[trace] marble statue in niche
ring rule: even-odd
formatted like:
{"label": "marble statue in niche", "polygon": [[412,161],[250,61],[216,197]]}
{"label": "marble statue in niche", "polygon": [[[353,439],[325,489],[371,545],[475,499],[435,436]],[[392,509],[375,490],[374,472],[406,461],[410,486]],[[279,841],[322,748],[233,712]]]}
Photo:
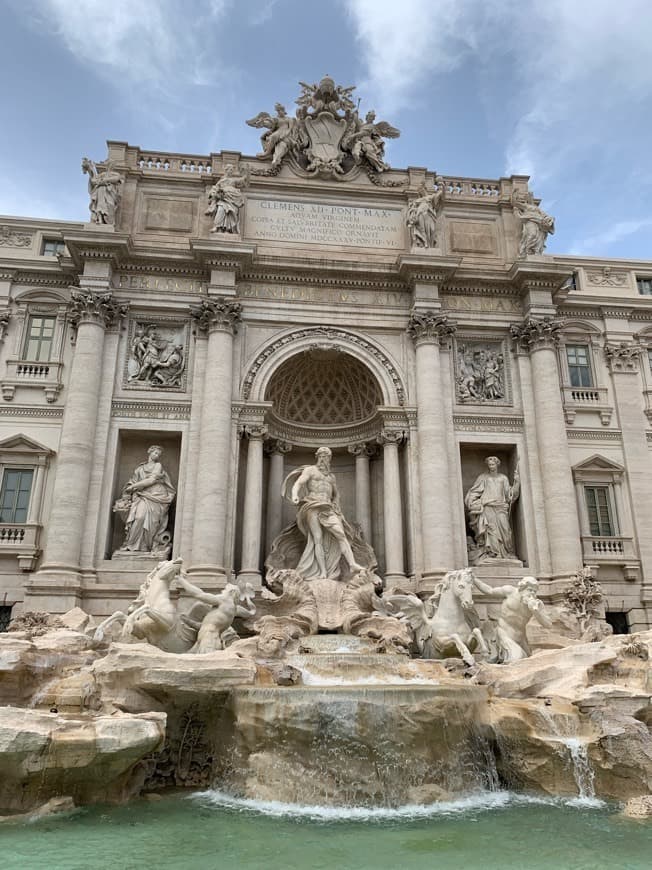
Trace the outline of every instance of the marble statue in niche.
{"label": "marble statue in niche", "polygon": [[456,393],[459,402],[490,402],[504,400],[506,396],[505,365],[502,342],[468,342],[457,346],[457,372]]}
{"label": "marble statue in niche", "polygon": [[515,214],[521,219],[521,232],[519,250],[519,257],[524,257],[530,255],[541,255],[544,251],[548,235],[554,234],[554,218],[547,214],[538,206],[534,202],[532,193],[515,190],[512,197],[512,202]]}
{"label": "marble statue in niche", "polygon": [[186,357],[182,330],[178,327],[161,327],[157,325],[137,322],[134,328],[127,367],[128,371],[128,384],[133,385],[147,385],[153,388],[181,388],[186,364]]}
{"label": "marble statue in niche", "polygon": [[470,564],[475,565],[493,561],[517,560],[514,548],[511,517],[512,507],[520,495],[520,477],[517,465],[511,485],[506,475],[499,472],[500,460],[495,456],[490,456],[485,459],[488,471],[480,474],[467,492],[464,499],[469,526],[472,532],[473,538],[468,547]]}
{"label": "marble statue in niche", "polygon": [[116,213],[121,197],[121,186],[124,181],[123,176],[112,168],[110,163],[106,163],[106,168],[98,170],[95,163],[85,156],[82,161],[82,171],[89,176],[88,188],[90,199],[89,208],[91,215],[91,222],[111,226],[115,225]]}
{"label": "marble statue in niche", "polygon": [[343,516],[335,478],[331,471],[331,449],[321,446],[316,453],[316,464],[302,467],[291,472],[283,483],[282,494],[297,506],[296,521],[282,532],[274,542],[267,563],[268,569],[295,569],[304,580],[343,580],[355,575],[364,569],[373,569],[377,565],[373,550]]}
{"label": "marble statue in niche", "polygon": [[160,461],[164,450],[156,444],[148,448],[148,460],[137,467],[124,488],[120,497],[115,503],[113,509],[125,522],[125,540],[114,556],[134,554],[164,559],[169,555],[171,548],[171,535],[167,530],[169,509],[176,495],[176,491],[167,472]]}
{"label": "marble statue in niche", "polygon": [[245,200],[241,191],[248,183],[248,173],[241,175],[236,175],[234,166],[228,163],[224,168],[224,172],[221,178],[210,189],[208,195],[208,207],[204,213],[213,218],[213,226],[210,232],[217,233],[229,233],[236,234],[240,233],[240,212]]}
{"label": "marble statue in niche", "polygon": [[437,221],[440,215],[445,197],[445,186],[442,178],[438,176],[435,180],[436,188],[429,192],[425,182],[420,188],[419,195],[409,203],[406,216],[406,221],[410,234],[412,247],[433,248],[436,244]]}

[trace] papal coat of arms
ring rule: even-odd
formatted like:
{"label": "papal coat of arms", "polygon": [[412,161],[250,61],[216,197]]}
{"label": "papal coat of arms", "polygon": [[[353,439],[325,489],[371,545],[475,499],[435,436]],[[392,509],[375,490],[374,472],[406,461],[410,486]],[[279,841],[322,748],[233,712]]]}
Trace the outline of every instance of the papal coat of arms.
{"label": "papal coat of arms", "polygon": [[400,131],[384,121],[376,121],[375,113],[370,110],[362,120],[352,98],[353,87],[343,87],[336,85],[333,79],[326,75],[317,85],[300,82],[302,92],[296,102],[298,107],[294,117],[288,115],[284,106],[277,102],[275,117],[263,111],[246,123],[252,127],[266,128],[260,139],[264,150],[257,156],[262,159],[271,159],[271,174],[275,174],[286,157],[294,160],[298,166],[309,174],[343,178],[358,166],[370,173],[381,173],[389,168],[384,158],[384,138],[398,138]]}

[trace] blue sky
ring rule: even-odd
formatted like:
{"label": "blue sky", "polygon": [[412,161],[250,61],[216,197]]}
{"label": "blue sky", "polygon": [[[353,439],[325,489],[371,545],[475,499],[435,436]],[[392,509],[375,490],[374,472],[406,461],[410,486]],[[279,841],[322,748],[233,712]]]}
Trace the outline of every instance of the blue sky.
{"label": "blue sky", "polygon": [[388,146],[388,159],[395,167],[426,166],[443,174],[492,178],[511,173],[531,174],[533,190],[558,223],[548,252],[652,259],[652,0],[378,0],[0,0],[0,78],[2,86],[0,136],[0,214],[81,220],[87,219],[86,178],[80,173],[80,157],[104,158],[106,138],[144,147],[199,155],[226,149],[252,154],[258,150],[258,133],[243,121],[281,101],[290,107],[299,92],[298,80],[316,81],[327,72],[343,85],[357,84],[362,110],[373,108],[403,134]]}

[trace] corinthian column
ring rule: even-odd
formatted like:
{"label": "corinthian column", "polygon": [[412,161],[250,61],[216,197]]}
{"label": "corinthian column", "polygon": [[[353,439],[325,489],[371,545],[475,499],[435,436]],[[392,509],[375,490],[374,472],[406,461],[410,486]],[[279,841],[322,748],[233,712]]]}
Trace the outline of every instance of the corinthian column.
{"label": "corinthian column", "polygon": [[536,432],[544,500],[544,511],[549,541],[552,571],[555,576],[571,575],[582,562],[582,555],[579,524],[559,381],[556,348],[562,321],[549,317],[528,317],[523,323],[512,325],[512,336],[529,352],[531,363]]}
{"label": "corinthian column", "polygon": [[261,588],[260,557],[262,513],[263,474],[263,442],[267,432],[267,426],[254,424],[242,427],[242,435],[248,439],[242,534],[242,548],[241,569],[237,579],[242,583],[249,582],[256,588]]}
{"label": "corinthian column", "polygon": [[389,585],[399,583],[405,579],[403,544],[403,532],[402,505],[398,448],[404,437],[404,432],[384,430],[378,438],[378,442],[383,445],[383,503],[385,550],[385,578]]}
{"label": "corinthian column", "polygon": [[362,530],[365,540],[371,544],[371,498],[370,475],[370,458],[377,449],[374,445],[370,445],[363,443],[348,446],[348,451],[355,456],[356,473],[355,478],[355,517]]}
{"label": "corinthian column", "polygon": [[431,311],[412,311],[407,331],[415,342],[418,446],[417,455],[420,486],[421,514],[421,530],[423,550],[423,578],[427,580],[443,573],[453,567],[453,513],[448,494],[449,470],[446,427],[440,372],[440,343],[448,342],[456,329],[456,324],[445,316]]}
{"label": "corinthian column", "polygon": [[270,552],[273,542],[282,530],[282,501],[281,490],[284,477],[284,455],[292,450],[291,445],[287,442],[274,439],[266,442],[266,451],[269,456],[270,464],[269,469],[266,514],[266,553]]}
{"label": "corinthian column", "polygon": [[192,564],[190,572],[206,580],[225,579],[225,543],[227,502],[231,449],[231,416],[233,361],[233,337],[241,317],[241,307],[239,303],[220,297],[203,300],[200,306],[191,306],[190,312],[200,330],[208,335],[203,403],[199,434],[199,450],[192,543]]}
{"label": "corinthian column", "polygon": [[96,431],[105,329],[125,312],[126,306],[118,306],[110,293],[99,294],[86,290],[71,292],[70,319],[77,331],[74,355],[69,378],[66,401],[56,465],[56,474],[52,496],[52,506],[47,524],[47,539],[40,579],[48,579],[47,574],[61,580],[78,581],[82,538],[87,511],[87,503],[92,467],[93,450]]}

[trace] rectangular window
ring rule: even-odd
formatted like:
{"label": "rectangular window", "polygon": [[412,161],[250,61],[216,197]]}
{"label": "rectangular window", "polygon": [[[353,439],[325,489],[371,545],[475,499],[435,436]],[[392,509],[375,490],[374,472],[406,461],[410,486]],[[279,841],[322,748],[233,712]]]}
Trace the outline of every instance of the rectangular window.
{"label": "rectangular window", "polygon": [[610,494],[608,486],[584,486],[588,514],[590,534],[595,537],[612,536],[616,534],[612,511]]}
{"label": "rectangular window", "polygon": [[50,360],[51,356],[55,324],[55,317],[33,315],[29,317],[27,338],[24,349],[23,359],[31,361],[41,362]]}
{"label": "rectangular window", "polygon": [[17,524],[27,523],[27,517],[34,471],[30,469],[5,469],[0,490],[0,523]]}
{"label": "rectangular window", "polygon": [[638,290],[641,295],[652,295],[652,278],[639,278],[637,277],[636,281]]}
{"label": "rectangular window", "polygon": [[589,387],[593,386],[589,355],[589,349],[588,345],[566,345],[566,350],[570,382],[571,386],[576,387]]}
{"label": "rectangular window", "polygon": [[56,256],[60,253],[64,253],[65,249],[65,244],[63,241],[52,239],[44,239],[42,246],[42,256]]}

